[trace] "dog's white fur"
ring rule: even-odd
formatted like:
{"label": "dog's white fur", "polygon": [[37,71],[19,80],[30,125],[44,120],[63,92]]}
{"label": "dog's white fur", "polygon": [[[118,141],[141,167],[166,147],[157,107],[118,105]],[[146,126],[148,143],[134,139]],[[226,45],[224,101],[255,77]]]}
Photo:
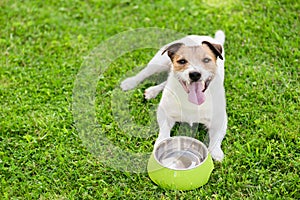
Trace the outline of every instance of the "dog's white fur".
{"label": "dog's white fur", "polygon": [[[214,38],[207,36],[200,36],[192,35],[173,42],[161,48],[144,69],[135,76],[128,78],[121,83],[121,89],[126,90],[132,89],[135,87],[146,78],[156,73],[169,70],[170,72],[167,81],[162,83],[159,85],[148,88],[145,92],[145,98],[148,99],[154,98],[163,90],[162,97],[157,110],[157,119],[160,131],[157,139],[155,145],[164,139],[170,137],[170,132],[176,121],[177,122],[186,122],[191,124],[196,123],[202,123],[207,127],[209,135],[209,146],[208,148],[213,158],[218,161],[222,160],[224,156],[223,152],[221,149],[221,143],[226,133],[227,125],[226,103],[225,98],[225,92],[223,84],[224,80],[224,67],[225,55],[223,47],[225,39],[225,34],[221,31],[217,31]],[[186,46],[194,46],[201,45],[203,41],[221,45],[222,49],[222,54],[223,60],[217,58],[216,63],[217,67],[213,78],[204,94],[206,99],[200,106],[189,102],[187,93],[178,80],[178,76],[189,83],[188,73],[192,71],[197,71],[201,73],[201,77],[208,77],[210,72],[200,65],[198,66],[190,66],[180,73],[174,72],[173,68],[174,68],[169,56],[164,51],[171,45],[177,43],[182,43]]]}

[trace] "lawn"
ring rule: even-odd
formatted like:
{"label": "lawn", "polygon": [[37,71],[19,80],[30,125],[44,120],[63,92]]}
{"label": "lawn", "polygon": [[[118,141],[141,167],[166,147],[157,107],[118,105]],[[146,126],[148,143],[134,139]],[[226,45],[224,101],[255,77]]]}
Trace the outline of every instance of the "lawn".
{"label": "lawn", "polygon": [[[1,54],[0,81],[0,199],[300,199],[300,142],[299,138],[300,122],[300,95],[299,65],[300,1],[292,0],[272,1],[268,0],[246,1],[239,0],[145,1],[113,0],[67,1],[1,0],[0,5],[0,50]],[[215,162],[215,168],[207,184],[195,190],[189,191],[165,190],[153,184],[145,171],[146,160],[157,134],[155,111],[159,98],[148,101],[143,100],[143,90],[156,83],[162,77],[156,76],[138,86],[135,90],[125,93],[119,90],[120,82],[146,65],[158,49],[159,45],[180,35],[197,34],[213,35],[218,28],[224,30],[226,37],[225,45],[226,57],[225,69],[226,73],[225,84],[227,102],[228,130],[223,145],[225,157],[222,163]],[[200,128],[196,136],[201,140],[206,140],[205,131]],[[172,135],[179,134],[180,126],[178,124]],[[146,46],[135,46],[135,39]],[[168,35],[153,34],[153,29],[157,33],[175,33]],[[132,33],[134,37],[125,38]]]}

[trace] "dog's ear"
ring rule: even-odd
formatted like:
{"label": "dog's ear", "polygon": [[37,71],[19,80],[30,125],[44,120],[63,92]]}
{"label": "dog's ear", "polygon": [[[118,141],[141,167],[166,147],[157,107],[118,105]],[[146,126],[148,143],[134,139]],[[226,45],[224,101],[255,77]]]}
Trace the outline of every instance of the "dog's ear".
{"label": "dog's ear", "polygon": [[218,57],[222,60],[223,60],[222,51],[222,46],[219,44],[217,44],[211,43],[207,41],[203,41],[202,44],[204,44],[208,46],[216,56],[217,57]]}
{"label": "dog's ear", "polygon": [[173,60],[174,56],[179,49],[181,47],[185,44],[182,43],[175,43],[171,45],[166,48],[162,53],[162,55],[166,52],[167,52],[169,57],[170,57],[171,60]]}

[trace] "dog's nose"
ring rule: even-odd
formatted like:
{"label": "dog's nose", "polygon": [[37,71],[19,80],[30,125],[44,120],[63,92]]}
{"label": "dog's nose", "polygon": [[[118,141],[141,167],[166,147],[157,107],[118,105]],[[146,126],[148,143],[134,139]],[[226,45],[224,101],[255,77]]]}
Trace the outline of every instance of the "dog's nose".
{"label": "dog's nose", "polygon": [[198,81],[200,79],[201,75],[199,72],[193,72],[189,73],[189,76],[192,81]]}

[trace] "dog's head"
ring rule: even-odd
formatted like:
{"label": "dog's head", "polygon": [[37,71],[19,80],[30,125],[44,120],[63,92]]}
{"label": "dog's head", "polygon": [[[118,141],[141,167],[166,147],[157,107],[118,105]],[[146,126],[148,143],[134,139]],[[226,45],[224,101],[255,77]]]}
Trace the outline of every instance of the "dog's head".
{"label": "dog's head", "polygon": [[204,102],[204,94],[203,94],[208,87],[211,81],[214,77],[216,73],[217,69],[217,57],[223,60],[222,53],[222,46],[218,44],[214,44],[207,41],[203,41],[202,45],[194,46],[187,46],[182,43],[175,43],[171,45],[164,50],[162,54],[167,53],[170,58],[172,62],[172,70],[179,80],[185,90],[189,95],[190,101],[194,103],[199,105]]}

